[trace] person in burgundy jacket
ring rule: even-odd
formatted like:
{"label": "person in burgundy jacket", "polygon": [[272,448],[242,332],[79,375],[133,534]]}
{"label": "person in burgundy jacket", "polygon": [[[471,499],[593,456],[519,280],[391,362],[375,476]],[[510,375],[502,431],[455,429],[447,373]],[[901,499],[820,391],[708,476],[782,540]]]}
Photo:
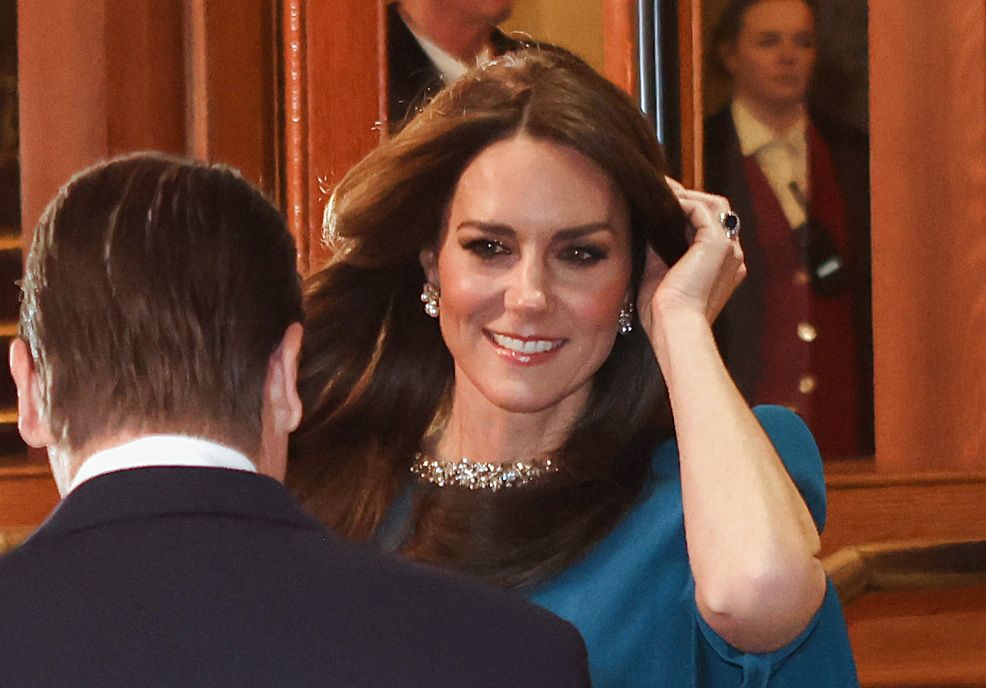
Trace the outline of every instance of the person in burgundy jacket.
{"label": "person in burgundy jacket", "polygon": [[786,405],[807,419],[825,456],[852,456],[872,451],[872,350],[870,330],[868,144],[863,132],[830,125],[810,113],[805,98],[815,61],[814,8],[807,0],[732,0],[725,9],[714,35],[717,64],[731,78],[733,99],[705,122],[705,190],[727,197],[742,220],[742,241],[749,273],[715,325],[725,360],[742,392],[750,402]]}

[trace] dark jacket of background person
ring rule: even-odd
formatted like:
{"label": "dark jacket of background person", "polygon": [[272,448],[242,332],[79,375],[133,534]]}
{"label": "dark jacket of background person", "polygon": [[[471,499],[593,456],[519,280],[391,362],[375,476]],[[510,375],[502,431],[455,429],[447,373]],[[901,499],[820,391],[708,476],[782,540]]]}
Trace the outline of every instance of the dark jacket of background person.
{"label": "dark jacket of background person", "polygon": [[[808,270],[803,263],[791,270],[790,292],[783,299],[767,296],[764,277],[766,261],[778,260],[776,249],[765,246],[752,180],[756,182],[759,171],[755,158],[744,159],[728,105],[706,121],[704,149],[705,189],[727,197],[742,221],[741,241],[748,269],[747,278],[730,299],[715,326],[725,361],[742,393],[752,403],[792,404],[804,416],[817,437],[823,455],[844,456],[872,452],[872,336],[870,322],[870,285],[868,140],[861,131],[833,126],[808,117],[809,177],[817,176],[820,153],[826,154],[835,173],[837,204],[844,208],[844,229],[821,223],[846,264],[844,286],[833,295],[822,296],[798,273]],[[763,334],[771,325],[791,329],[790,358],[799,357],[798,346],[808,349],[812,367],[797,375],[813,376],[815,385],[802,399],[805,405],[800,409],[795,398],[767,398],[762,383],[772,374],[772,367],[791,362],[763,360]],[[800,342],[795,335],[796,323],[768,323],[798,298],[806,305],[801,314],[818,330],[818,338],[812,343]],[[819,183],[811,182],[810,215],[814,220],[838,209],[820,209]],[[760,198],[770,190],[764,177]],[[791,242],[780,247],[786,249],[796,246],[792,232]]]}

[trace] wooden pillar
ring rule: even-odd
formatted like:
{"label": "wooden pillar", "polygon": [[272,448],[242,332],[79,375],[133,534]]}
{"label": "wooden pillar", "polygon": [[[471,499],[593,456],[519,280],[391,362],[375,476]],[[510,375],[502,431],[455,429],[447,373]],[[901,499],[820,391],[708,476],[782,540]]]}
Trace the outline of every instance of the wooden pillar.
{"label": "wooden pillar", "polygon": [[875,389],[876,462],[879,471],[985,468],[986,464],[986,176],[986,0],[943,0],[933,3],[876,0],[870,3],[870,84],[872,179],[873,306]]}

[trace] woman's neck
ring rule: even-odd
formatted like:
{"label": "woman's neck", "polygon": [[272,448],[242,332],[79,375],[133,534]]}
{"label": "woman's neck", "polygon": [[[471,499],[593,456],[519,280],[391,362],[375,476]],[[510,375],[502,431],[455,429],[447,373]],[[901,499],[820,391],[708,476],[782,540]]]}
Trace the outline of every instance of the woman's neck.
{"label": "woman's neck", "polygon": [[563,444],[587,400],[585,392],[576,393],[547,408],[535,411],[510,411],[494,404],[468,381],[458,376],[447,423],[438,435],[429,453],[436,459],[457,460],[465,457],[473,461],[496,463],[541,459],[553,453]]}

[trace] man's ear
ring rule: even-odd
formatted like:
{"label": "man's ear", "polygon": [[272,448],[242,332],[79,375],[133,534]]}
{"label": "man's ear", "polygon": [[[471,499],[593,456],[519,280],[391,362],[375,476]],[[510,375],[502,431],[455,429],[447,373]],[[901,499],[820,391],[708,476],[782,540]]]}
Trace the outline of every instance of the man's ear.
{"label": "man's ear", "polygon": [[17,391],[18,427],[19,433],[26,444],[36,449],[54,445],[54,438],[47,419],[44,415],[41,395],[40,380],[34,366],[34,362],[27,345],[23,339],[16,337],[11,342],[9,348],[9,366]]}
{"label": "man's ear", "polygon": [[429,283],[436,287],[440,287],[438,278],[437,255],[435,251],[431,249],[422,249],[419,254],[419,261],[425,273],[426,279]]}
{"label": "man's ear", "polygon": [[297,388],[297,378],[303,331],[302,324],[295,322],[287,327],[280,344],[270,356],[265,392],[267,408],[276,432],[287,434],[296,429],[302,417],[302,404]]}

